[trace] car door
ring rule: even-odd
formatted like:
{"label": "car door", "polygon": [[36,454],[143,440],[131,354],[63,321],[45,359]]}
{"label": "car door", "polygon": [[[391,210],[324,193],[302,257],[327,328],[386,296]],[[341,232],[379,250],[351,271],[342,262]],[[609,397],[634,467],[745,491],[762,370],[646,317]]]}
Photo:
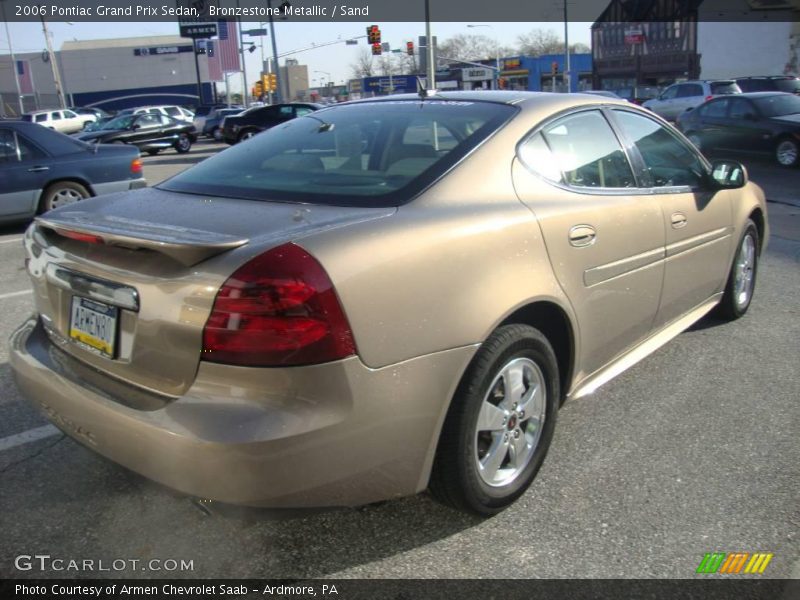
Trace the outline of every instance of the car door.
{"label": "car door", "polygon": [[647,107],[652,110],[657,114],[665,118],[675,118],[668,115],[675,113],[676,109],[672,106],[677,100],[678,86],[677,84],[668,87],[658,98],[647,102]]}
{"label": "car door", "polygon": [[11,128],[0,128],[0,172],[3,182],[0,192],[0,216],[4,217],[29,215],[35,212],[40,194],[47,180],[50,160],[45,153]]}
{"label": "car door", "polygon": [[663,289],[654,327],[664,326],[706,302],[720,289],[728,271],[732,231],[731,191],[711,191],[708,185],[709,167],[694,147],[686,143],[670,129],[650,117],[616,107],[611,112],[622,134],[640,155],[645,169],[646,183],[650,188],[662,211],[666,236],[666,258]]}
{"label": "car door", "polygon": [[83,121],[75,112],[68,110],[62,111],[63,117],[63,127],[62,131],[65,133],[74,133],[80,131],[83,127]]}
{"label": "car door", "polygon": [[681,114],[687,110],[697,106],[703,102],[704,98],[702,85],[698,83],[683,83],[678,86],[676,98],[672,104],[670,113],[665,117],[669,120],[673,121]]}
{"label": "car door", "polygon": [[729,102],[729,98],[721,98],[712,100],[695,109],[697,113],[692,124],[692,131],[687,133],[699,134],[701,142],[701,149],[706,150],[726,145],[731,133],[728,121],[727,113]]}
{"label": "car door", "polygon": [[137,117],[132,125],[133,131],[128,141],[138,146],[146,145],[150,143],[157,142],[161,136],[161,120],[158,114],[145,113]]}
{"label": "car door", "polygon": [[[578,111],[546,124],[519,146],[519,158],[512,171],[519,198],[533,211],[541,227],[552,268],[577,317],[581,340],[578,379],[593,373],[648,336],[658,308],[663,277],[664,231],[662,215],[658,200],[647,190],[640,189],[624,149],[600,109]],[[541,183],[532,173],[552,182],[543,195]]]}
{"label": "car door", "polygon": [[48,125],[53,129],[60,132],[64,133],[65,126],[67,129],[69,125],[65,123],[62,115],[61,111],[53,111],[49,113]]}
{"label": "car door", "polygon": [[725,146],[734,149],[750,151],[763,151],[771,149],[773,142],[772,132],[768,121],[762,117],[756,106],[749,99],[741,98],[731,98],[728,116],[728,128],[730,133]]}

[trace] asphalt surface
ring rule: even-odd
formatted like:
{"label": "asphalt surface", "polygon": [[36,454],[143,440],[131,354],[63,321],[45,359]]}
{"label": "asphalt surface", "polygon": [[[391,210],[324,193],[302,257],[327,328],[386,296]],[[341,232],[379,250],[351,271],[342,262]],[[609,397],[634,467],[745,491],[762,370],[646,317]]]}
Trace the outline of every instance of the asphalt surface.
{"label": "asphalt surface", "polygon": [[[321,512],[284,512],[211,506],[209,513],[192,501],[109,462],[60,434],[6,448],[12,437],[45,426],[47,422],[22,399],[11,378],[5,344],[0,349],[0,577],[115,576],[450,578],[692,578],[705,552],[774,552],[774,557],[763,577],[800,577],[799,525],[800,453],[800,375],[800,169],[784,170],[765,163],[751,162],[750,176],[779,201],[768,206],[773,236],[761,264],[754,302],[745,318],[730,324],[707,318],[587,398],[567,403],[561,410],[551,451],[534,485],[512,508],[486,521],[454,512],[423,495],[357,509]],[[32,310],[19,239],[24,226],[0,228],[0,334],[5,339]],[[69,560],[193,560],[193,570],[164,572],[131,567],[113,572],[16,570],[15,557],[39,553]],[[184,156],[171,152],[144,158],[146,179],[153,184],[222,147],[203,143]]]}

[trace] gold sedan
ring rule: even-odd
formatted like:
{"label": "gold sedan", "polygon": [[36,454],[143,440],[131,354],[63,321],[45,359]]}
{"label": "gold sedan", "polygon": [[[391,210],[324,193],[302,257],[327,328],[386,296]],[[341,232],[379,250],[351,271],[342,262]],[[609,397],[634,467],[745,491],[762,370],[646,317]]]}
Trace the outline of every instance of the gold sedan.
{"label": "gold sedan", "polygon": [[191,495],[232,503],[276,507],[358,505],[417,493],[427,488],[447,503],[481,514],[496,514],[525,492],[546,456],[562,400],[587,395],[714,309],[730,319],[744,315],[752,299],[759,256],[768,238],[765,197],[738,162],[708,162],[682,135],[658,117],[629,103],[594,96],[509,92],[478,92],[399,96],[338,105],[289,121],[200,163],[156,187],[87,200],[41,215],[24,235],[37,312],[12,335],[11,363],[20,388],[55,424],[83,444],[139,473]]}

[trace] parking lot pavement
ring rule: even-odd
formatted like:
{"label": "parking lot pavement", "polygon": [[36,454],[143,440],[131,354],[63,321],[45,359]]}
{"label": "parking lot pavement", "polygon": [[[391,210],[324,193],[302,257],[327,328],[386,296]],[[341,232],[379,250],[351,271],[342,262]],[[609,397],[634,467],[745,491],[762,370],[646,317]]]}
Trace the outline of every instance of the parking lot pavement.
{"label": "parking lot pavement", "polygon": [[[109,462],[45,426],[47,422],[21,398],[11,379],[6,345],[0,346],[0,577],[106,576],[110,573],[16,571],[13,559],[22,554],[46,554],[63,559],[144,560],[155,558],[193,561],[193,570],[167,573],[130,567],[109,576],[292,577],[596,577],[691,578],[706,551],[774,552],[764,577],[800,577],[800,508],[797,492],[800,473],[798,357],[800,349],[800,209],[788,204],[770,204],[771,243],[761,265],[754,302],[746,318],[731,324],[707,318],[587,398],[566,403],[559,415],[553,445],[537,480],[519,502],[495,518],[483,520],[451,511],[422,495],[358,509],[321,512],[281,512],[213,506],[210,515],[185,498]],[[0,333],[5,340],[32,309],[18,227],[0,228],[0,308],[3,312]],[[167,176],[188,163],[171,161],[198,158],[215,150],[210,144],[184,156],[168,152],[144,159],[148,181]],[[800,195],[800,170],[774,172],[765,166],[771,184]],[[757,182],[760,170],[750,169]]]}
{"label": "parking lot pavement", "polygon": [[181,154],[171,149],[163,151],[155,156],[142,155],[143,168],[145,178],[150,186],[154,185],[184,170],[192,165],[229,147],[226,143],[217,143],[201,137],[192,147],[189,153]]}

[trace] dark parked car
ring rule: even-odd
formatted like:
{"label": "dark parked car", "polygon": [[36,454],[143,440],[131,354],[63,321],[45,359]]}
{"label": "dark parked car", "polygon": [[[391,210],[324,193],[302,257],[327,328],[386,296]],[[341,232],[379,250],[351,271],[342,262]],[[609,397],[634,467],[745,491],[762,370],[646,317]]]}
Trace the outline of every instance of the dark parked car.
{"label": "dark parked car", "polygon": [[290,103],[252,108],[236,116],[226,117],[223,123],[222,137],[226,143],[231,144],[247,139],[264,130],[279,124],[320,109],[320,105],[309,103]]}
{"label": "dark parked car", "polygon": [[616,90],[617,95],[624,99],[625,99],[634,104],[641,105],[645,102],[659,96],[662,90],[656,86],[635,86],[631,87],[626,87]]}
{"label": "dark parked car", "polygon": [[179,153],[189,152],[191,146],[197,139],[196,131],[191,124],[158,114],[150,113],[136,115],[126,114],[118,116],[102,125],[98,130],[77,135],[78,139],[89,142],[110,143],[122,143],[134,145],[151,155],[156,155],[159,151],[169,148],[173,148]]}
{"label": "dark parked car", "polygon": [[3,183],[0,189],[0,223],[27,219],[38,213],[93,196],[143,187],[147,184],[142,175],[142,165],[136,148],[86,144],[74,138],[31,123],[20,121],[3,121],[0,125],[0,179]]}
{"label": "dark parked car", "polygon": [[792,93],[800,95],[800,77],[784,75],[779,76],[756,76],[737,78],[736,81],[743,92],[774,91],[778,91]]}
{"label": "dark parked car", "polygon": [[[222,122],[227,117],[237,115],[243,112],[244,108],[224,108],[216,109],[209,113],[206,117],[202,119],[202,130],[198,129],[198,133],[212,138],[217,141],[222,141]],[[197,127],[198,118],[195,118],[195,126]]]}
{"label": "dark parked car", "polygon": [[699,107],[681,115],[677,122],[678,126],[695,145],[705,151],[717,148],[730,149],[742,152],[769,152],[781,166],[797,166],[800,146],[800,97],[784,92],[755,92],[710,100]]}

